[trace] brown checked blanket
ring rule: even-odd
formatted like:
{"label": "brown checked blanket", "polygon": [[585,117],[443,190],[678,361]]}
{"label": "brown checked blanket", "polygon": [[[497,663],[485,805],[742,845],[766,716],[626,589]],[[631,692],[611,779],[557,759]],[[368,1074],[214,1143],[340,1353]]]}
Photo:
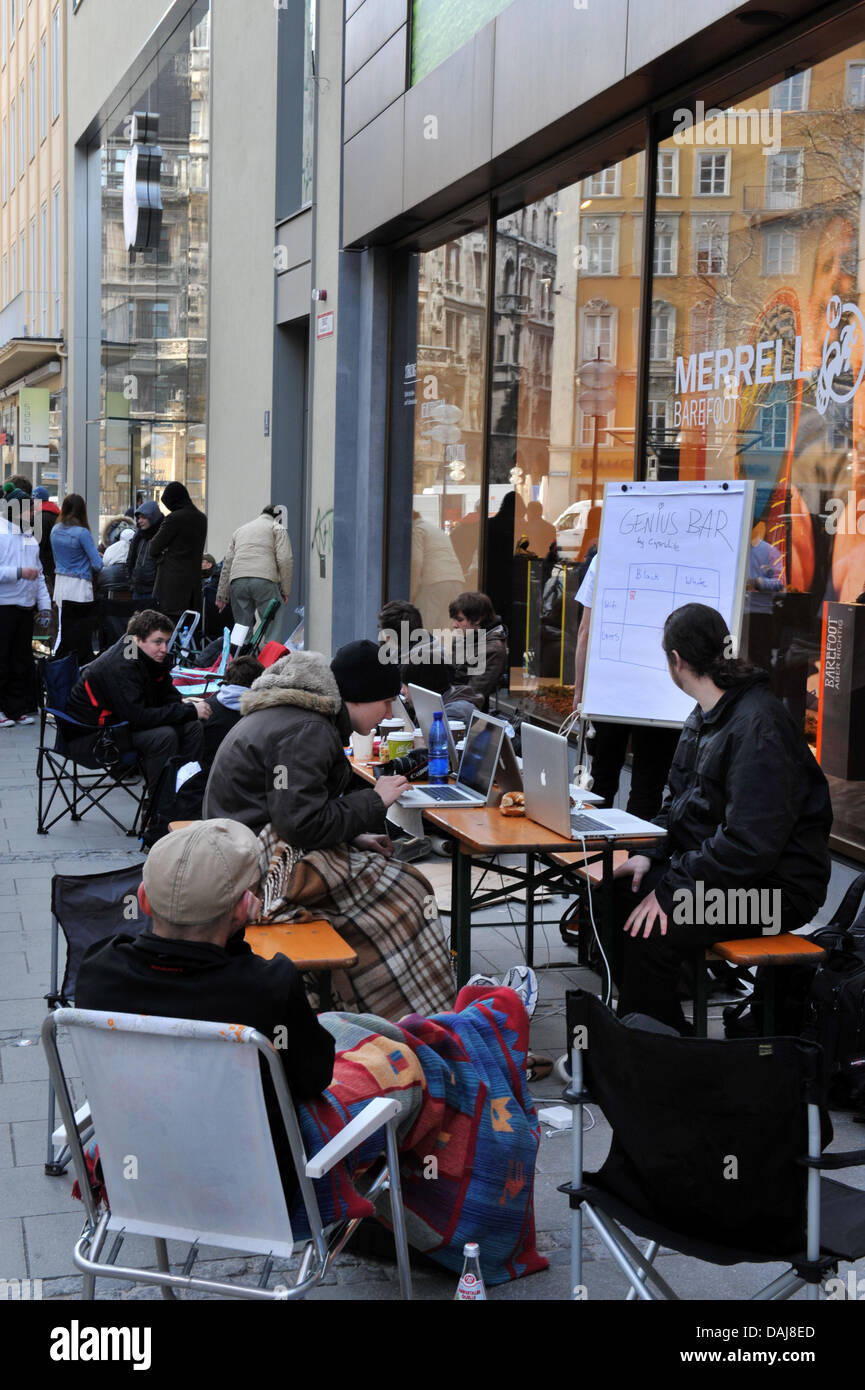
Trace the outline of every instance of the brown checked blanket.
{"label": "brown checked blanket", "polygon": [[394,1021],[414,1012],[426,1016],[452,1008],[455,991],[449,953],[430,884],[415,867],[346,844],[303,853],[279,840],[270,824],[261,831],[263,877],[261,882],[262,922],[326,919],[356,952],[359,962],[348,971],[334,971],[332,985],[336,1009],[371,1014]]}

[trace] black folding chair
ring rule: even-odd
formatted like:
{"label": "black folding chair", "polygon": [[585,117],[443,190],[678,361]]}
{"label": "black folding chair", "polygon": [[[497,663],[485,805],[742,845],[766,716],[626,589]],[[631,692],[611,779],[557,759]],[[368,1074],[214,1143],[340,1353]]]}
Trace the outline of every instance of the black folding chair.
{"label": "black folding chair", "polygon": [[[820,1170],[865,1164],[865,1149],[842,1153],[821,1153],[831,1138],[831,1125],[821,1104],[820,1047],[795,1038],[696,1040],[641,1027],[626,1027],[597,997],[578,990],[567,994],[567,1018],[572,1047],[572,1080],[564,1098],[574,1106],[572,1180],[559,1189],[569,1195],[572,1217],[571,1281],[575,1299],[583,1297],[582,1224],[584,1214],[630,1283],[629,1296],[648,1300],[678,1297],[652,1264],[660,1246],[720,1266],[784,1261],[789,1267],[753,1297],[761,1301],[786,1299],[804,1286],[809,1299],[820,1298],[820,1286],[841,1260],[853,1262],[865,1256],[865,1191],[821,1177]],[[614,1131],[609,1153],[600,1171],[583,1172],[582,1106],[591,1099],[598,1103]],[[643,1253],[623,1230],[650,1241]]]}
{"label": "black folding chair", "polygon": [[267,604],[261,616],[259,623],[255,629],[251,638],[241,649],[242,654],[247,655],[257,656],[260,651],[266,636],[276,617],[281,607],[279,599],[273,598]]}
{"label": "black folding chair", "polygon": [[[108,724],[97,730],[66,715],[67,700],[79,674],[77,656],[71,655],[40,662],[40,735],[37,759],[38,803],[37,833],[43,835],[68,814],[76,823],[91,809],[98,809],[119,829],[130,837],[137,835],[147,796],[146,780],[142,777],[139,755],[135,750],[123,751],[115,740],[122,739],[129,726],[122,722]],[[131,826],[124,825],[104,803],[114,790],[123,790],[135,804],[136,812]],[[102,734],[101,749],[74,752],[75,739],[92,739],[95,733]],[[53,729],[53,742],[49,743],[50,735],[49,720]],[[52,815],[55,806],[61,807]]]}
{"label": "black folding chair", "polygon": [[[74,1003],[77,975],[84,955],[89,947],[97,942],[122,933],[136,935],[150,925],[151,918],[142,913],[137,900],[137,890],[142,878],[142,861],[134,865],[91,875],[54,875],[51,884],[51,946],[50,987],[45,999],[50,1011]],[[55,1094],[53,1084],[49,1080],[47,1145],[45,1173],[50,1176],[61,1176],[70,1162],[70,1151],[65,1134],[55,1134]],[[89,1110],[85,1104],[77,1114],[76,1123],[82,1138],[86,1138],[90,1127]],[[61,930],[66,941],[66,961],[62,980],[59,984],[59,946]]]}

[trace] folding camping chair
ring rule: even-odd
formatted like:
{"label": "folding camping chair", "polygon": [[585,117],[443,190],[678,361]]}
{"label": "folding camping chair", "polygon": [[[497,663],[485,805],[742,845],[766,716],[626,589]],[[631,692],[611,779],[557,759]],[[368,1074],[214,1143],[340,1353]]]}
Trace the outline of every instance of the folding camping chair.
{"label": "folding camping chair", "polygon": [[[94,1298],[97,1276],[158,1285],[169,1299],[175,1288],[194,1289],[235,1299],[300,1299],[321,1281],[358,1224],[356,1219],[340,1224],[326,1237],[313,1184],[380,1128],[384,1128],[387,1160],[371,1190],[389,1190],[402,1296],[411,1298],[411,1282],[396,1140],[397,1100],[375,1098],[309,1162],[305,1155],[300,1129],[277,1049],[256,1030],[236,1024],[182,1020],[61,1008],[46,1019],[41,1033],[67,1132],[72,1135],[73,1160],[86,1210],[86,1225],[73,1250],[74,1264],[84,1272],[83,1297]],[[290,1259],[296,1244],[265,1105],[261,1066],[266,1067],[276,1095],[310,1234],[294,1285],[267,1288],[274,1259]],[[111,1206],[97,1207],[56,1043],[57,1028],[68,1028],[92,1110],[105,1186]],[[258,1285],[250,1286],[191,1276],[199,1245],[222,1247],[266,1257]],[[155,1240],[157,1270],[119,1266],[114,1263],[125,1234],[147,1235]],[[179,1240],[191,1247],[182,1275],[170,1273],[166,1240]],[[102,1253],[109,1231],[117,1234],[107,1258]],[[130,1156],[135,1160],[135,1181],[128,1181]]]}
{"label": "folding camping chair", "polygon": [[[142,878],[142,862],[127,867],[90,875],[54,875],[51,884],[51,945],[50,986],[45,998],[49,1008],[67,1007],[74,1000],[79,967],[87,949],[98,941],[123,933],[135,935],[150,925],[150,918],[142,913],[137,901],[137,890]],[[50,1177],[64,1174],[70,1160],[70,1151],[65,1127],[55,1131],[55,1094],[53,1084],[49,1079],[47,1142],[45,1173]],[[83,1105],[77,1117],[76,1127],[86,1138],[89,1122],[89,1108]],[[59,981],[59,942],[61,930],[66,942],[66,960],[62,981]]]}
{"label": "folding camping chair", "polygon": [[266,635],[281,607],[281,603],[277,598],[273,598],[267,604],[262,614],[259,622],[248,642],[241,648],[242,654],[247,655],[257,656]]}
{"label": "folding camping chair", "polygon": [[[79,673],[77,657],[73,654],[62,658],[47,659],[40,663],[40,734],[37,758],[38,806],[37,834],[43,835],[68,814],[76,823],[91,809],[98,809],[119,829],[131,837],[137,834],[147,795],[146,781],[136,784],[141,771],[137,751],[121,751],[111,748],[112,737],[130,727],[124,722],[110,723],[97,730],[66,715],[66,704]],[[124,825],[104,803],[114,790],[123,790],[135,803],[136,811],[131,827]],[[72,753],[69,742],[98,733],[106,734],[104,755]],[[53,722],[54,738],[50,747],[48,742],[49,720]],[[56,802],[62,808],[51,816]]]}
{"label": "folding camping chair", "polygon": [[[563,1098],[575,1107],[571,1181],[558,1189],[569,1195],[572,1217],[571,1285],[582,1292],[582,1218],[586,1217],[630,1283],[629,1295],[647,1300],[677,1297],[652,1264],[660,1246],[718,1265],[783,1262],[790,1267],[754,1296],[758,1301],[783,1300],[805,1286],[808,1299],[819,1299],[820,1285],[841,1259],[852,1262],[865,1256],[865,1192],[821,1177],[820,1170],[865,1164],[865,1149],[842,1153],[821,1153],[832,1132],[820,1098],[820,1048],[797,1038],[697,1040],[624,1026],[597,997],[575,990],[567,995],[568,1032],[572,1042],[572,1081]],[[614,1131],[609,1154],[599,1172],[583,1173],[582,1107],[590,1098],[598,1103]],[[625,1233],[622,1227],[650,1242],[644,1254]]]}

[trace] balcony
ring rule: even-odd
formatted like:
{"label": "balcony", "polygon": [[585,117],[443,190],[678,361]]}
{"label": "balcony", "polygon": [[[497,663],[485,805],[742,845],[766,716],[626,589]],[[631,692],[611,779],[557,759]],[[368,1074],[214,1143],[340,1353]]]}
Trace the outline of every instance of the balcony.
{"label": "balcony", "polygon": [[[747,186],[743,186],[743,212],[783,212],[796,210],[802,208],[802,188],[797,186],[791,189],[780,189],[766,188],[765,185]],[[813,198],[809,189],[809,203],[822,202],[823,198],[816,194]]]}
{"label": "balcony", "polygon": [[0,313],[0,349],[13,339],[60,336],[60,332],[54,333],[55,308],[53,295],[49,292],[38,291],[33,293],[21,290]]}
{"label": "balcony", "polygon": [[496,295],[496,312],[508,315],[527,312],[530,305],[529,296],[510,293]]}

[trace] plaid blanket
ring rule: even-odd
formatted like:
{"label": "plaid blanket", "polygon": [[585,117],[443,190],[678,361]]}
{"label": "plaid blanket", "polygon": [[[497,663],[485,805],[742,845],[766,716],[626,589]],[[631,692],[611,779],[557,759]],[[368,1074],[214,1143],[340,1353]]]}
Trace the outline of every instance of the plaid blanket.
{"label": "plaid blanket", "polygon": [[260,833],[265,867],[262,880],[263,920],[298,921],[324,917],[357,953],[358,963],[348,971],[333,972],[333,998],[343,1009],[393,1020],[414,1012],[428,1014],[450,1007],[455,993],[449,953],[431,885],[416,868],[346,844],[302,854],[278,839],[269,825]]}
{"label": "plaid blanket", "polygon": [[[464,1242],[474,1239],[480,1246],[484,1280],[495,1285],[548,1267],[535,1246],[533,1183],[540,1129],[524,1077],[529,1021],[520,1000],[511,990],[477,986],[460,991],[454,1010],[429,1019],[410,1015],[397,1026],[369,1016],[322,1014],[319,1021],[336,1037],[334,1080],[321,1098],[297,1107],[308,1155],[318,1152],[368,1101],[380,1095],[399,1099],[403,1108],[399,1123],[400,1169],[409,1241],[443,1266],[458,1273],[462,1266]],[[315,1185],[324,1222],[374,1213],[354,1181],[384,1151],[381,1132]],[[301,1207],[292,1212],[293,1227],[306,1229]],[[376,1214],[388,1222],[387,1195]]]}

